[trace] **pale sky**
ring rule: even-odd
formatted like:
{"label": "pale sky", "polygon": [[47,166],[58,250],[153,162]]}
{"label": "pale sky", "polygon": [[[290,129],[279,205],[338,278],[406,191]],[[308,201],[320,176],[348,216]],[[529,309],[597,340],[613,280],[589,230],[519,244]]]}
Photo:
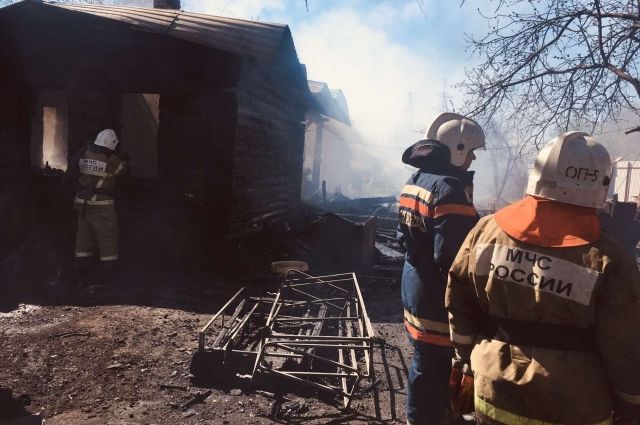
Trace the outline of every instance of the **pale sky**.
{"label": "pale sky", "polygon": [[[304,0],[182,0],[183,10],[287,24],[291,29],[299,60],[306,65],[309,79],[327,82],[332,89],[343,89],[348,102],[354,126],[362,135],[369,151],[385,160],[385,170],[399,186],[405,181],[412,169],[402,164],[400,158],[405,147],[422,138],[421,132],[443,109],[443,91],[460,106],[460,95],[453,86],[464,79],[465,71],[474,61],[465,46],[465,33],[483,34],[487,32],[487,22],[476,12],[479,6],[486,7],[492,4],[489,0],[468,0],[462,8],[459,0],[407,0],[310,0],[307,12]],[[486,173],[478,173],[476,180],[477,199],[488,196],[492,177]],[[486,169],[490,160],[487,153],[481,151],[472,169]]]}
{"label": "pale sky", "polygon": [[[448,96],[456,96],[455,90],[450,87],[463,79],[465,66],[471,65],[463,40],[465,31],[481,30],[486,24],[478,15],[472,2],[460,9],[458,0],[424,0],[422,13],[417,0],[309,0],[309,12],[302,0],[182,0],[182,6],[186,10],[287,24],[291,29],[300,61],[306,65],[309,79],[327,82],[331,88],[343,90],[347,98],[354,123],[365,136],[375,144],[407,146],[407,141],[391,140],[396,126],[405,126],[411,116],[414,130],[422,128],[442,109],[442,96],[446,86]],[[410,107],[409,92],[413,100]]]}

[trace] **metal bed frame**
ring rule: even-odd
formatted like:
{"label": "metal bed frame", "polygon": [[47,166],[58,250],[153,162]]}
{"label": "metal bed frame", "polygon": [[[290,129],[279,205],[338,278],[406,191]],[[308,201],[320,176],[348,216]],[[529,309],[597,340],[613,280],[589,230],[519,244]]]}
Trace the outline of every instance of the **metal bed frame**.
{"label": "metal bed frame", "polygon": [[278,292],[270,297],[254,297],[240,298],[246,288],[241,288],[208,322],[199,333],[198,352],[215,352],[223,365],[229,364],[231,359],[247,358],[254,363],[250,374],[241,376],[253,380],[260,376],[278,376],[341,397],[344,407],[348,409],[362,379],[373,377],[373,353],[374,333],[355,273],[350,273],[321,276],[313,276],[297,270],[290,270],[285,274]]}

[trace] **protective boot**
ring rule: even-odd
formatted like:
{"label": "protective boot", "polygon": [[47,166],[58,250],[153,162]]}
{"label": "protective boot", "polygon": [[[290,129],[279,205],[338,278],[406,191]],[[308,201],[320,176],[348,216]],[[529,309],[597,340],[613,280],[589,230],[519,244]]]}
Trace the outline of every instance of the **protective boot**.
{"label": "protective boot", "polygon": [[80,283],[85,280],[89,275],[91,270],[95,264],[95,260],[91,257],[82,257],[80,258],[76,258],[73,265],[72,276],[75,281],[76,282]]}
{"label": "protective boot", "polygon": [[85,288],[85,292],[92,294],[103,292],[109,287],[112,286],[112,278],[118,267],[118,261],[101,261],[95,273],[92,274],[90,281]]}
{"label": "protective boot", "polygon": [[49,289],[63,297],[69,292],[74,291],[83,286],[83,282],[87,277],[94,263],[93,257],[82,257],[80,258],[75,258],[73,263],[69,265],[66,265],[58,269],[55,275],[48,283]]}

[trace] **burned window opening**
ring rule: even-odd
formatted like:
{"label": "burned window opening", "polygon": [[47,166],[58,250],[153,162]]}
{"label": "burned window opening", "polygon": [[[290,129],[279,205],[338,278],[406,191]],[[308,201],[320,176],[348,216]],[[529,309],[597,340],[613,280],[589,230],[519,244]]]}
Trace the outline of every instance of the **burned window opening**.
{"label": "burned window opening", "polygon": [[33,169],[45,174],[58,170],[66,171],[68,163],[68,152],[69,112],[67,91],[46,89],[39,92],[36,100],[35,113],[32,117],[31,124],[31,165]]}

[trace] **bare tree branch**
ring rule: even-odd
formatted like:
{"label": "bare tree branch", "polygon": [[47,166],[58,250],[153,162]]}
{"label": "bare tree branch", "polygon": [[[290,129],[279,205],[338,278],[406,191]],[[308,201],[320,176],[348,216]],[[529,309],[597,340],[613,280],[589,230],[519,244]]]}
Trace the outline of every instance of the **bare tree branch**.
{"label": "bare tree branch", "polygon": [[545,132],[594,127],[616,118],[624,110],[630,110],[638,114],[640,91],[640,60],[637,55],[640,50],[640,0],[494,0],[495,10],[489,15],[483,15],[488,22],[490,30],[482,36],[467,36],[467,42],[473,54],[480,59],[480,63],[467,71],[467,79],[459,85],[466,91],[465,111],[486,124],[496,115],[517,122],[523,132],[522,143],[531,142],[537,145],[545,136]]}

